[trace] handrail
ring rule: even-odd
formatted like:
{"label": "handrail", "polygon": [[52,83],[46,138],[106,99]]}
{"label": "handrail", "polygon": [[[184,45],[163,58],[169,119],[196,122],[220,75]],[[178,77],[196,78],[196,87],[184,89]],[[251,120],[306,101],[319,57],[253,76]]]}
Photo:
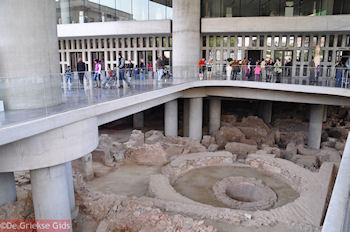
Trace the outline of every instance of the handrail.
{"label": "handrail", "polygon": [[350,214],[349,216],[350,184],[350,132],[348,137],[342,158],[336,180],[329,205],[323,225],[322,232],[345,232],[349,231],[349,222]]}

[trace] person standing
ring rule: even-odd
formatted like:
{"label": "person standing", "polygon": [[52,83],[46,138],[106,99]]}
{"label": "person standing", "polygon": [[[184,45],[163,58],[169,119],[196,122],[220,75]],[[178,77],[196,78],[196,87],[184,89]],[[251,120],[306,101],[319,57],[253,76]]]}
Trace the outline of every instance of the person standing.
{"label": "person standing", "polygon": [[274,64],[271,58],[270,58],[268,63],[267,64],[267,78],[266,82],[271,82],[273,83],[274,82],[273,78],[274,80],[273,75],[273,68]]}
{"label": "person standing", "polygon": [[208,63],[207,64],[207,80],[210,80],[212,76],[212,70],[213,66],[212,63],[212,59],[209,59]]}
{"label": "person standing", "polygon": [[255,76],[255,81],[260,81],[260,76],[261,68],[258,61],[257,60],[256,65],[254,70]]}
{"label": "person standing", "polygon": [[140,76],[140,80],[144,80],[145,78],[145,70],[146,66],[145,68],[145,63],[144,59],[141,59],[140,62],[140,67],[139,67],[141,75]]}
{"label": "person standing", "polygon": [[281,82],[282,66],[280,61],[278,57],[276,60],[276,63],[274,64],[276,76],[276,83],[281,83]]}
{"label": "person standing", "polygon": [[66,66],[68,67],[65,69],[66,81],[67,86],[70,82],[71,84],[71,67],[70,66]]}
{"label": "person standing", "polygon": [[338,88],[342,87],[342,84],[343,70],[344,67],[342,61],[338,61],[340,62],[336,65],[336,87],[340,87]]}
{"label": "person standing", "polygon": [[95,59],[95,66],[94,81],[96,82],[96,86],[94,87],[101,87],[101,74],[102,66],[98,59]]}
{"label": "person standing", "polygon": [[246,65],[247,63],[246,58],[244,58],[241,63],[242,77],[245,77],[246,75],[245,70],[246,72]]}
{"label": "person standing", "polygon": [[310,85],[314,85],[315,83],[315,66],[314,57],[312,57],[312,59],[309,63],[310,75],[309,79],[309,83]]}
{"label": "person standing", "polygon": [[200,59],[198,63],[199,73],[199,79],[202,80],[203,80],[204,72],[205,65],[206,63],[205,58],[201,58],[203,59]]}
{"label": "person standing", "polygon": [[119,88],[123,88],[123,80],[127,83],[128,87],[130,87],[130,83],[127,79],[126,77],[125,79],[125,60],[120,53],[118,56],[119,61],[118,59],[119,78]]}
{"label": "person standing", "polygon": [[84,81],[84,77],[86,69],[85,63],[82,60],[82,58],[79,58],[78,61],[77,66],[77,70],[79,78],[80,83],[83,87]]}
{"label": "person standing", "polygon": [[130,59],[129,62],[127,66],[129,78],[130,81],[132,77],[133,68],[134,70],[134,65]]}
{"label": "person standing", "polygon": [[156,67],[158,76],[158,80],[159,82],[162,78],[164,73],[164,63],[162,59],[162,56],[159,56],[156,62]]}

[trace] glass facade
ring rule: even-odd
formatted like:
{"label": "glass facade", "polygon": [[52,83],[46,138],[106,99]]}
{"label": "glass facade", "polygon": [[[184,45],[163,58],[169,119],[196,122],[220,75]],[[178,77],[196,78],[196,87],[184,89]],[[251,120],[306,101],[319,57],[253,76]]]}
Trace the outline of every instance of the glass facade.
{"label": "glass facade", "polygon": [[202,0],[202,5],[201,9],[202,13],[202,17],[239,17],[262,16],[310,16],[327,15],[346,14],[350,14],[350,7],[349,0]]}
{"label": "glass facade", "polygon": [[57,24],[78,23],[101,22],[116,21],[139,20],[153,20],[172,19],[172,0],[56,0],[57,18]]}

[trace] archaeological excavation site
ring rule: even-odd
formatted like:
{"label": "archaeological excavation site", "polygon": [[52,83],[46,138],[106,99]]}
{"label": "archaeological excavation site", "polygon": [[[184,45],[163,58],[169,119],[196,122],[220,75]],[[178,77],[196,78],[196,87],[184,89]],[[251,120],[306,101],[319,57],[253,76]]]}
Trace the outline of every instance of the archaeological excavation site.
{"label": "archaeological excavation site", "polygon": [[[311,109],[305,104],[278,102],[270,103],[271,114],[266,116],[266,102],[228,99],[222,98],[219,102],[219,111],[215,111],[220,125],[213,125],[213,113],[210,108],[217,99],[203,99],[203,118],[194,119],[204,121],[200,139],[189,138],[189,122],[192,115],[187,112],[186,99],[178,99],[178,136],[169,136],[164,133],[165,109],[164,104],[137,114],[100,126],[98,147],[91,153],[82,158],[72,161],[75,209],[72,213],[73,230],[87,232],[99,231],[144,232],[170,232],[174,231],[185,232],[311,232],[321,231],[344,149],[350,125],[350,110],[342,107],[328,106],[324,111],[322,119],[321,145],[319,149],[310,148]],[[15,172],[17,201],[3,205],[0,209],[0,219],[12,218],[27,219],[34,218],[30,177],[29,172]]]}

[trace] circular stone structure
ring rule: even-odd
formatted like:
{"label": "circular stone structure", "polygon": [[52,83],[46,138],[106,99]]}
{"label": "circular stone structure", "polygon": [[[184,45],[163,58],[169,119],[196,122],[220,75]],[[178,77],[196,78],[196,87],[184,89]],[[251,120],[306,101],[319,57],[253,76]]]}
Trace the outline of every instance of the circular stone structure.
{"label": "circular stone structure", "polygon": [[263,210],[272,208],[277,201],[277,197],[276,193],[267,186],[261,182],[263,181],[254,178],[249,178],[238,176],[233,177],[228,177],[221,180],[215,183],[213,190],[214,194],[218,201],[219,201],[231,208],[236,209],[253,211],[254,210]]}

